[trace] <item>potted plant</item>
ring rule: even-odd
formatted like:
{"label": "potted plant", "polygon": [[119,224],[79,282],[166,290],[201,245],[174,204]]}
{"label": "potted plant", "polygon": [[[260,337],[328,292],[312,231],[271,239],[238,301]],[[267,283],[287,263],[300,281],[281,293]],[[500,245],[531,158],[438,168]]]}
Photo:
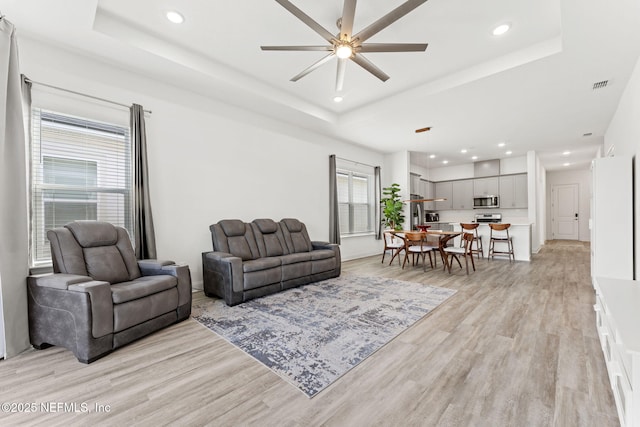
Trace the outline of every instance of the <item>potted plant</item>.
{"label": "potted plant", "polygon": [[403,212],[404,206],[399,194],[401,190],[399,184],[394,183],[389,187],[383,188],[383,197],[381,201],[383,217],[382,222],[384,225],[394,230],[401,230],[405,219]]}

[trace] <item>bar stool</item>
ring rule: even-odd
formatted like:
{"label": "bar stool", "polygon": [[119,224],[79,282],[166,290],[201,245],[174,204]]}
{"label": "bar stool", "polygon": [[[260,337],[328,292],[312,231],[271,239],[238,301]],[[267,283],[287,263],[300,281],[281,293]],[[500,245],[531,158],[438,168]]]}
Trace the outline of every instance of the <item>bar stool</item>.
{"label": "bar stool", "polygon": [[[512,257],[515,262],[515,257],[513,247],[512,238],[509,234],[510,223],[489,223],[490,231],[490,243],[488,255],[488,259],[494,257],[494,254],[505,254],[509,256],[509,260],[511,263]],[[507,250],[499,251],[495,250],[495,242],[503,244],[507,244]]]}
{"label": "bar stool", "polygon": [[[484,259],[482,238],[478,235],[478,231],[479,223],[460,223],[463,233],[467,232],[473,234],[473,240],[471,247],[471,252],[477,254],[478,260],[481,254]],[[464,239],[461,239],[460,243],[460,247],[464,247],[465,243]],[[476,248],[473,250],[473,242],[476,244]]]}

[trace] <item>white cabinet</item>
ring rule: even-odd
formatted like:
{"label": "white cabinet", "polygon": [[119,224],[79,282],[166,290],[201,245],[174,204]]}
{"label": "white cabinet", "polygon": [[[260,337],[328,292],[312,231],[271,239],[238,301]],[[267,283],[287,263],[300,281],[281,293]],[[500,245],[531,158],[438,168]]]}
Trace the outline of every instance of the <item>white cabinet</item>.
{"label": "white cabinet", "polygon": [[436,210],[452,210],[452,181],[436,182],[435,184],[435,198],[442,198],[447,199],[443,201],[439,201],[435,202],[435,206]]}
{"label": "white cabinet", "polygon": [[[633,195],[632,158],[624,156],[597,158],[592,163],[593,194],[592,207],[592,229],[591,242],[592,258],[591,262],[592,270],[592,276],[602,276],[623,279],[633,279]],[[638,305],[640,311],[640,301]]]}
{"label": "white cabinet", "polygon": [[511,175],[501,176],[499,180],[500,208],[527,208],[528,204],[528,185],[527,174],[520,174],[516,175]]}
{"label": "white cabinet", "polygon": [[452,209],[460,210],[467,209],[473,209],[473,180],[460,180],[458,181],[452,181]]}
{"label": "white cabinet", "polygon": [[491,177],[487,178],[478,178],[473,180],[473,196],[495,196],[499,195],[499,186],[497,177]]}
{"label": "white cabinet", "polygon": [[637,281],[597,277],[593,281],[596,294],[596,303],[594,307],[596,314],[596,325],[616,405],[621,426],[626,427],[640,426],[640,334],[636,333],[640,321],[640,311],[638,307],[640,300],[640,285]]}

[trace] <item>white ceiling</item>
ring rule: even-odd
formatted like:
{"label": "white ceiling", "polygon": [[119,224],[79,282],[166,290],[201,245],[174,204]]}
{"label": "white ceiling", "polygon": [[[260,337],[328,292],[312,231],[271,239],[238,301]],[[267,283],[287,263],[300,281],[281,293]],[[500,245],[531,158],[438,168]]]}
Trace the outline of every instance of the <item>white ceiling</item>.
{"label": "white ceiling", "polygon": [[[385,152],[412,151],[412,161],[424,167],[439,167],[446,158],[450,165],[470,162],[474,154],[481,160],[505,157],[508,149],[516,157],[535,149],[548,170],[563,169],[562,163],[570,162],[569,168],[585,168],[599,146],[640,51],[640,0],[559,0],[490,0],[482,2],[466,0],[430,0],[367,41],[373,43],[429,43],[425,53],[372,53],[365,56],[392,78],[384,83],[352,62],[347,67],[342,103],[333,103],[336,63],[331,61],[295,83],[288,80],[326,54],[322,52],[262,52],[259,45],[323,45],[325,40],[273,0],[226,1],[192,0],[0,0],[0,11],[17,26],[19,34],[70,49],[152,77],[200,93],[328,135]],[[337,32],[336,21],[342,13],[342,1],[291,0],[294,4],[331,32]],[[405,1],[401,0],[359,0],[356,10],[354,32],[361,30]],[[170,24],[163,15],[173,8],[186,16],[182,25]],[[490,33],[497,23],[510,22],[512,30],[498,38]],[[607,87],[593,91],[594,82],[609,80]],[[414,129],[431,126],[431,132],[416,134]]]}

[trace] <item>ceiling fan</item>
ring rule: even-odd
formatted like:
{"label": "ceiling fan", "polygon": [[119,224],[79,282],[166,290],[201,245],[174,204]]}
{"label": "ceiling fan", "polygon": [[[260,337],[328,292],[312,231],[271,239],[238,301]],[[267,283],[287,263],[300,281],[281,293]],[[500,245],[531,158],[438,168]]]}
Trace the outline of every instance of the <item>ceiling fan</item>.
{"label": "ceiling fan", "polygon": [[281,5],[327,41],[330,45],[316,46],[261,46],[261,50],[282,51],[326,51],[330,53],[292,78],[291,81],[297,81],[329,61],[334,57],[338,57],[336,84],[336,92],[342,91],[347,60],[351,60],[384,82],[390,77],[364,57],[361,53],[376,52],[412,52],[425,51],[428,45],[415,43],[364,43],[368,39],[427,1],[428,0],[409,0],[399,6],[356,34],[352,34],[356,4],[357,0],[344,0],[342,17],[337,22],[340,31],[339,35],[334,35],[319,24],[288,0],[275,0]]}

